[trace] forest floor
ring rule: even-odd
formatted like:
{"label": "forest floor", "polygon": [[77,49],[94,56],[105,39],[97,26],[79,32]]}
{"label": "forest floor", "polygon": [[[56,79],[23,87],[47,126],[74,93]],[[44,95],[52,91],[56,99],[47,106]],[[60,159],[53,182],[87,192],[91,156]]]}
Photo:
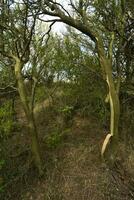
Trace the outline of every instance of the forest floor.
{"label": "forest floor", "polygon": [[[106,134],[106,130],[103,129],[97,119],[92,117],[88,118],[83,118],[78,115],[74,117],[70,126],[68,126],[61,131],[60,138],[54,128],[56,124],[56,118],[53,114],[43,118],[41,113],[40,116],[40,121],[38,124],[39,133],[40,137],[41,151],[44,163],[44,176],[39,179],[36,169],[35,169],[31,160],[31,155],[29,149],[29,138],[27,134],[25,116],[21,115],[17,119],[20,124],[19,130],[13,133],[13,135],[7,140],[5,142],[4,146],[6,146],[5,155],[7,159],[3,172],[4,187],[0,194],[1,196],[0,200],[134,200],[134,151],[127,147],[121,141],[119,145],[119,154],[115,163],[112,167],[107,166],[102,160],[100,154],[101,146]],[[55,139],[49,138],[48,136],[49,132],[54,133],[51,135],[55,135]]]}

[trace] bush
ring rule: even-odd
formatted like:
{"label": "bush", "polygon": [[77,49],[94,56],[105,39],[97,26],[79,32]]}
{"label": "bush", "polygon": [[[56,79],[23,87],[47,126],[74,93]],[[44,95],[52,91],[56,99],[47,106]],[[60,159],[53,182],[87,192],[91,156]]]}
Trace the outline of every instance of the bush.
{"label": "bush", "polygon": [[55,148],[61,144],[62,137],[62,133],[61,135],[58,131],[56,131],[54,132],[46,138],[46,143],[49,148]]}
{"label": "bush", "polygon": [[9,136],[9,135],[13,129],[14,125],[13,118],[13,113],[11,101],[8,101],[4,103],[0,109],[0,137],[3,138],[6,136],[6,137]]}
{"label": "bush", "polygon": [[67,105],[61,109],[60,112],[63,116],[64,122],[67,123],[72,119],[73,113],[72,115],[73,110],[73,106],[69,106]]}
{"label": "bush", "polygon": [[[4,187],[3,184],[3,178],[4,177],[0,176],[0,193],[3,192]],[[3,159],[1,159],[0,162],[0,173],[3,168],[5,164],[5,160]]]}

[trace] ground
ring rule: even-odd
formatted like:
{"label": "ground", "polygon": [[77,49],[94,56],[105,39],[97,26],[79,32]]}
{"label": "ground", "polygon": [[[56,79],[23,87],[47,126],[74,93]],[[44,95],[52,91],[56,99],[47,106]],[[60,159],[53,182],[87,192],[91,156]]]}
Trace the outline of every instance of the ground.
{"label": "ground", "polygon": [[[71,124],[61,129],[60,139],[52,143],[52,140],[47,140],[49,133],[53,131],[58,122],[56,117],[51,112],[50,116],[44,116],[42,112],[39,115],[41,120],[38,124],[38,128],[40,135],[41,152],[44,163],[44,176],[40,178],[38,175],[31,159],[31,154],[29,148],[30,141],[27,132],[25,117],[21,112],[21,116],[17,115],[17,121],[21,124],[9,139],[5,141],[6,146],[5,153],[7,159],[6,164],[2,172],[3,176],[4,187],[1,193],[1,200],[134,200],[134,153],[127,148],[124,143],[120,142],[119,147],[119,154],[114,165],[110,167],[101,158],[100,153],[103,140],[108,132],[100,124],[98,120],[92,117],[82,117],[78,114],[73,117]],[[45,140],[49,141],[47,144]]]}

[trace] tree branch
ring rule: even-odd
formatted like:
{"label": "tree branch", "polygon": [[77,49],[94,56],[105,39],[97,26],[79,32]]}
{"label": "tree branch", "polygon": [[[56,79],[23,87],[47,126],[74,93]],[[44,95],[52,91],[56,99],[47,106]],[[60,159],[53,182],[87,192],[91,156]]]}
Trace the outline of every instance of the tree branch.
{"label": "tree branch", "polygon": [[75,28],[80,31],[84,34],[90,37],[92,41],[93,40],[95,42],[97,42],[97,32],[96,34],[93,30],[92,32],[90,25],[88,23],[84,23],[84,24],[80,21],[76,19],[75,19],[72,17],[65,15],[65,14],[57,5],[53,4],[50,4],[47,0],[47,4],[46,2],[47,6],[51,9],[54,9],[55,12],[48,11],[45,7],[45,9],[43,8],[44,15],[45,14],[52,16],[55,16],[60,18],[62,22]]}

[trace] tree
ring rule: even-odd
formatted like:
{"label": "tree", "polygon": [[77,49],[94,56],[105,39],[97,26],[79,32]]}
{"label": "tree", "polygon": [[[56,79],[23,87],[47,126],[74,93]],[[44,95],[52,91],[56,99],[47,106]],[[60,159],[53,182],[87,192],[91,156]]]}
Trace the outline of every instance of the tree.
{"label": "tree", "polygon": [[31,148],[34,158],[35,163],[40,175],[43,173],[42,164],[40,153],[38,140],[38,136],[33,110],[33,102],[35,90],[36,80],[36,78],[32,80],[34,80],[34,85],[33,83],[31,98],[29,98],[27,93],[27,89],[24,82],[23,71],[24,68],[27,64],[29,60],[31,48],[30,47],[33,35],[34,35],[37,16],[39,12],[39,8],[33,11],[32,10],[32,6],[30,5],[30,1],[23,1],[22,4],[17,3],[13,3],[9,4],[11,2],[9,1],[4,1],[1,5],[2,10],[1,15],[1,20],[0,25],[2,28],[1,36],[2,40],[2,44],[0,52],[2,58],[6,58],[7,62],[11,62],[14,69],[14,72],[17,83],[17,87],[19,94],[25,113],[27,120],[29,133],[31,138]]}
{"label": "tree", "polygon": [[[42,2],[42,10],[44,14],[56,17],[52,22],[61,21],[68,25],[73,27],[89,37],[91,41],[95,44],[101,68],[102,68],[103,77],[107,83],[109,100],[111,113],[110,128],[110,133],[106,137],[103,144],[102,151],[102,155],[104,154],[108,143],[111,139],[111,154],[110,156],[113,161],[116,153],[119,135],[118,132],[120,111],[119,92],[120,75],[116,72],[115,78],[113,73],[114,61],[113,48],[115,39],[118,35],[119,41],[119,48],[123,41],[122,37],[124,37],[124,29],[126,21],[125,9],[126,3],[124,0],[121,0],[115,3],[113,0],[109,1],[83,1],[81,4],[81,1],[70,1],[69,8],[66,10],[62,4],[54,1],[46,1],[48,0]],[[94,15],[97,11],[99,13],[98,20]],[[104,17],[100,12],[103,7]],[[119,63],[117,61],[117,69]],[[99,12],[98,11],[98,7],[100,8]],[[108,20],[112,17],[112,20]],[[107,47],[105,45],[107,41]]]}

